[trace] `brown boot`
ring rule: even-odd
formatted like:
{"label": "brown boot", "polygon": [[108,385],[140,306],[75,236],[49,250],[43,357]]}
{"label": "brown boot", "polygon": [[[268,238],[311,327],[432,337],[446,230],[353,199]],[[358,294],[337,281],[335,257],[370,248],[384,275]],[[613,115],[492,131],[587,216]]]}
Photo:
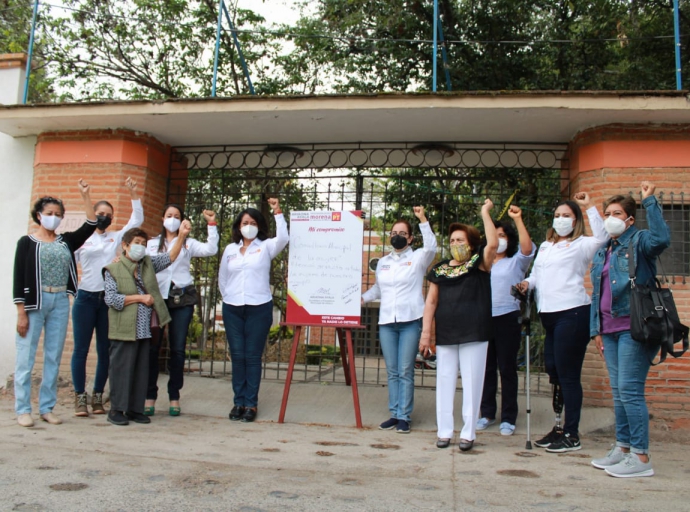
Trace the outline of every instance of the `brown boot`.
{"label": "brown boot", "polygon": [[75,392],[75,416],[80,417],[88,417],[88,413],[87,404],[88,397],[86,392],[80,394]]}
{"label": "brown boot", "polygon": [[103,404],[103,393],[96,393],[94,392],[92,396],[92,413],[96,415],[105,414],[105,410]]}

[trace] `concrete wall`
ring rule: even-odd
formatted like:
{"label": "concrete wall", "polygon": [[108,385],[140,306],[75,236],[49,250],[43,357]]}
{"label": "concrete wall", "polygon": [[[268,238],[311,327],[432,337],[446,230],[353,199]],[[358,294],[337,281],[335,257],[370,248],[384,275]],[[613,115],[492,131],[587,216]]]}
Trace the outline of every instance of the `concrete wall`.
{"label": "concrete wall", "polygon": [[9,105],[19,104],[23,101],[23,96],[27,58],[26,54],[4,54],[0,56],[0,104]]}
{"label": "concrete wall", "polygon": [[5,242],[5,250],[0,253],[0,268],[5,269],[0,274],[0,287],[2,300],[0,310],[0,388],[4,388],[7,378],[14,372],[16,320],[16,309],[12,301],[12,295],[14,256],[16,241],[27,232],[27,227],[30,220],[29,214],[33,180],[33,162],[36,137],[31,137],[15,139],[0,133],[0,184],[0,231]]}

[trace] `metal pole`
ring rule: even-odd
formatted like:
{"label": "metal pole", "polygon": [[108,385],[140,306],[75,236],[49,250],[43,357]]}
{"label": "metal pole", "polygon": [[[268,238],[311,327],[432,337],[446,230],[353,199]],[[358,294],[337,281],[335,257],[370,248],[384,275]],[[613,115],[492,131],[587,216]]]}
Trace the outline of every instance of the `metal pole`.
{"label": "metal pole", "polygon": [[218,69],[220,42],[222,20],[222,15],[224,4],[224,0],[219,0],[219,10],[217,26],[216,40],[214,58],[213,76],[212,83],[212,87],[211,96],[216,98],[217,71]]}
{"label": "metal pole", "polygon": [[680,41],[679,18],[679,0],[674,0],[674,37],[675,47],[676,81],[676,90],[682,90],[681,69]]}
{"label": "metal pole", "polygon": [[432,61],[433,71],[432,78],[432,91],[435,92],[437,91],[437,62],[438,40],[438,0],[434,0],[434,7],[433,34],[433,52]]}
{"label": "metal pole", "polygon": [[225,13],[237,51],[244,74],[247,81],[250,92],[253,96],[255,92],[250,76],[248,68],[246,64],[239,40],[237,36],[236,30],[233,24],[228,11],[223,2],[223,9]]}
{"label": "metal pole", "polygon": [[32,63],[33,49],[35,37],[35,32],[37,20],[37,16],[39,4],[39,0],[35,0],[34,5],[29,45],[25,78],[25,85],[22,104],[27,104],[29,89],[29,84],[31,72]]}
{"label": "metal pole", "polygon": [[447,49],[444,40],[442,24],[440,17],[438,21],[438,26],[439,40],[441,44],[442,55],[447,91],[451,91],[452,89],[447,54]]}

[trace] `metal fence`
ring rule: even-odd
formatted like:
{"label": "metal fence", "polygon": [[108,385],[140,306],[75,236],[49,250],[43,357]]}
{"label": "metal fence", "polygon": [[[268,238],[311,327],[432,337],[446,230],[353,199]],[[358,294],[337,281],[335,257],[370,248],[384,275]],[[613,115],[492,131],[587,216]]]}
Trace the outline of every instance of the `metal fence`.
{"label": "metal fence", "polygon": [[[402,218],[415,221],[411,206],[423,205],[438,240],[438,259],[448,258],[447,229],[450,223],[460,221],[480,226],[480,207],[486,197],[495,203],[494,218],[501,216],[510,202],[522,206],[525,222],[536,243],[541,242],[550,224],[553,206],[569,192],[567,180],[563,180],[565,146],[559,145],[385,144],[375,145],[232,147],[175,148],[169,179],[168,200],[183,205],[194,226],[192,236],[203,241],[207,232],[200,212],[207,207],[216,211],[221,240],[219,255],[230,241],[230,227],[236,215],[247,206],[255,207],[270,217],[265,199],[277,196],[285,213],[300,210],[363,210],[366,218],[363,245],[363,291],[374,285],[374,262],[389,251],[387,234],[395,220]],[[231,365],[220,313],[221,298],[217,287],[218,258],[194,258],[192,268],[201,297],[188,337],[186,370],[190,373],[211,377],[224,377],[230,373]],[[333,328],[312,327],[303,329],[294,380],[320,382],[345,382]],[[378,305],[374,303],[362,309],[362,323],[366,328],[354,333],[358,382],[366,384],[386,384],[386,373],[377,335]],[[291,331],[286,327],[273,327],[264,354],[263,377],[269,379],[284,379],[291,343]],[[287,282],[287,249],[273,261],[271,280],[274,292],[275,326],[284,319]],[[543,339],[539,322],[535,320],[532,331],[532,365],[536,372],[543,368],[540,349]],[[420,361],[416,380],[417,386],[435,386],[433,363]],[[168,356],[163,350],[161,365]],[[421,235],[413,244],[421,244]]]}

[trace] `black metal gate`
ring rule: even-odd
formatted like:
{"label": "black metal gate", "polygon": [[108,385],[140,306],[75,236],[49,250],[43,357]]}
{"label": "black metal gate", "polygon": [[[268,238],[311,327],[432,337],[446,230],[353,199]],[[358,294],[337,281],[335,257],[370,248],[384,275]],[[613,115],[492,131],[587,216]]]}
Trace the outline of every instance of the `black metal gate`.
{"label": "black metal gate", "polygon": [[[238,212],[248,206],[256,207],[269,217],[266,198],[277,195],[285,212],[300,210],[363,210],[366,216],[364,250],[364,267],[390,250],[386,235],[395,220],[402,217],[413,220],[412,205],[423,205],[438,240],[440,259],[448,256],[446,226],[455,221],[478,224],[480,207],[486,197],[495,203],[494,218],[500,217],[511,202],[523,207],[525,222],[536,244],[540,244],[550,224],[553,206],[568,193],[568,180],[561,175],[567,168],[565,145],[524,145],[448,143],[440,144],[382,143],[378,144],[354,144],[247,147],[227,146],[175,148],[169,178],[168,201],[185,205],[186,214],[193,222],[193,237],[205,241],[207,231],[200,212],[206,208],[216,210],[221,238],[219,256],[230,241],[230,226]],[[220,313],[221,300],[217,285],[218,257],[193,259],[192,270],[202,298],[190,328],[187,349],[187,371],[213,377],[224,376],[230,373],[230,360]],[[305,343],[301,342],[295,379],[344,383],[333,328],[307,328]],[[378,307],[374,304],[363,309],[362,321],[368,328],[356,334],[356,351],[359,382],[381,384],[386,382],[386,373],[377,338]],[[275,327],[271,331],[264,356],[264,378],[284,379],[291,342],[291,332],[286,328]],[[287,277],[287,249],[274,260],[271,279],[276,309],[274,326],[284,318]],[[416,382],[421,386],[434,386],[436,372],[421,363]],[[532,345],[533,363],[537,371],[543,366],[540,358],[541,332],[533,327]],[[374,272],[365,268],[364,290],[374,284]]]}

